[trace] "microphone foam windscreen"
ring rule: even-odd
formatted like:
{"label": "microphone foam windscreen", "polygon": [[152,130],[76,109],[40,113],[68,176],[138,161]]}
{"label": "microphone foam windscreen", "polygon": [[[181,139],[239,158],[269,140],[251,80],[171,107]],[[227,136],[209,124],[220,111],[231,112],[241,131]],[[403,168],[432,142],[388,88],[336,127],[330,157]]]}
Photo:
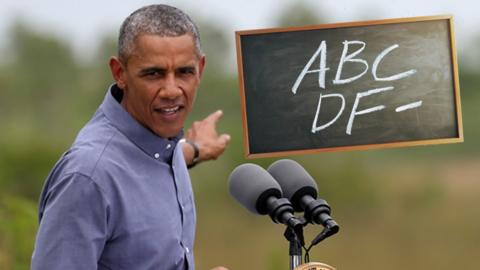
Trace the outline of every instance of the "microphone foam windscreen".
{"label": "microphone foam windscreen", "polygon": [[316,199],[317,195],[317,185],[315,181],[312,177],[300,164],[295,161],[287,159],[283,159],[277,161],[270,165],[268,171],[280,185],[285,197],[289,199],[296,211],[302,211],[300,203],[300,199],[305,195],[309,195]]}
{"label": "microphone foam windscreen", "polygon": [[229,192],[237,201],[251,212],[253,213],[262,215],[267,214],[266,202],[269,197],[273,196],[279,198],[283,195],[280,186],[266,170],[256,164],[244,163],[233,170],[229,177]]}

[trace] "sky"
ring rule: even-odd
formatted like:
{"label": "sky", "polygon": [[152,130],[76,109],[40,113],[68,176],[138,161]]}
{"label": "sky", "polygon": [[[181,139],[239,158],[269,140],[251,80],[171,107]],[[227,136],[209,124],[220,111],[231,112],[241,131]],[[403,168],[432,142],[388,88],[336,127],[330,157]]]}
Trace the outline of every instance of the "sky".
{"label": "sky", "polygon": [[[77,52],[87,53],[95,47],[101,35],[115,33],[124,18],[137,8],[152,3],[163,3],[176,6],[184,10],[195,18],[209,19],[225,27],[227,33],[231,33],[233,43],[234,31],[252,29],[276,27],[274,20],[286,5],[300,0],[263,0],[259,1],[219,0],[189,1],[185,0],[169,1],[157,1],[135,0],[128,1],[98,0],[84,0],[80,1],[56,0],[0,0],[0,47],[8,42],[7,29],[14,19],[19,18],[27,22],[37,30],[52,33],[71,42]],[[325,21],[332,22],[340,22],[433,15],[444,14],[454,14],[457,49],[462,50],[473,44],[474,38],[480,39],[480,17],[478,13],[480,9],[480,3],[476,0],[401,0],[304,0],[305,3],[320,14],[329,14]]]}

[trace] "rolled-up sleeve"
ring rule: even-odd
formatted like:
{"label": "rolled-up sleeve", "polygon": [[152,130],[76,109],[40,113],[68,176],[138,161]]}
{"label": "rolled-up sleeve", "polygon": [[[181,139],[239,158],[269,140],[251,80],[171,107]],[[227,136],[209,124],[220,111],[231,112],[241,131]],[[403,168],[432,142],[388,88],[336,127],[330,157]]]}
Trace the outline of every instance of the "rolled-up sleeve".
{"label": "rolled-up sleeve", "polygon": [[67,269],[71,270],[80,269],[84,270],[97,269],[99,260],[107,238],[108,214],[108,203],[105,199],[101,190],[97,184],[85,175],[73,173],[68,175],[57,182],[46,194],[41,203],[41,218],[32,260],[31,270],[46,270]]}

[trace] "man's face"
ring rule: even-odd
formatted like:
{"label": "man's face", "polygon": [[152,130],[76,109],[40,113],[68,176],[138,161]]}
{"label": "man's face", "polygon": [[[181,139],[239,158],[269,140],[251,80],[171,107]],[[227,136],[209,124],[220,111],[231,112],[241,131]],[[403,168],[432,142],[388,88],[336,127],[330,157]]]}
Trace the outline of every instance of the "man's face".
{"label": "man's face", "polygon": [[111,58],[110,65],[118,86],[124,90],[122,105],[136,120],[159,136],[166,138],[173,137],[179,133],[183,127],[186,118],[192,108],[205,64],[205,58],[197,53],[192,36],[188,34],[176,37],[163,37],[156,35],[149,35],[145,34],[137,37],[133,51],[124,64],[115,58]]}

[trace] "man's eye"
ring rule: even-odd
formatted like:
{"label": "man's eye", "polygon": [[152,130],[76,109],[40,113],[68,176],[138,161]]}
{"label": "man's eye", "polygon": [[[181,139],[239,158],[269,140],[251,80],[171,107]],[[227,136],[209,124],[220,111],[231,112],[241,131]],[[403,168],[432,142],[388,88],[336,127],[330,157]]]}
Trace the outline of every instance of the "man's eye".
{"label": "man's eye", "polygon": [[149,77],[155,77],[160,75],[160,72],[156,71],[150,71],[152,72],[147,72],[145,75]]}
{"label": "man's eye", "polygon": [[165,71],[154,69],[150,69],[152,70],[146,70],[141,73],[141,76],[147,78],[151,79],[152,78],[158,78],[164,76]]}
{"label": "man's eye", "polygon": [[195,72],[195,68],[181,68],[180,70],[179,68],[179,73],[183,75],[194,75],[196,71]]}

